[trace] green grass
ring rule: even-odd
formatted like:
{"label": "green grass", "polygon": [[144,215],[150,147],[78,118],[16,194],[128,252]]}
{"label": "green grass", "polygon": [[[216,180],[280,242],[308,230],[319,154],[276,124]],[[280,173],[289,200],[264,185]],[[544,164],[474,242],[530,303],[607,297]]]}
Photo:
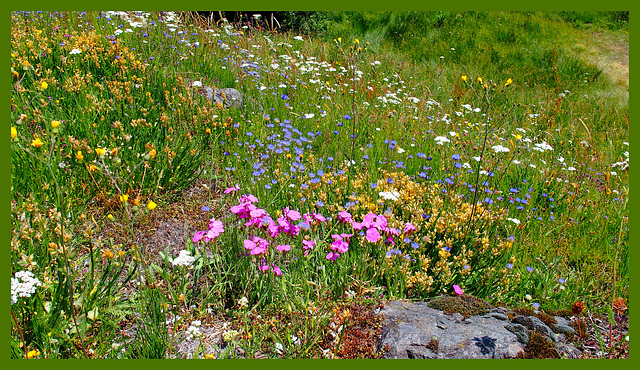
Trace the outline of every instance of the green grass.
{"label": "green grass", "polygon": [[[628,88],[596,61],[606,50],[581,48],[578,41],[586,28],[600,27],[616,43],[629,43],[623,13],[361,12],[333,13],[315,17],[327,30],[310,37],[204,24],[189,14],[12,13],[12,174],[12,280],[21,271],[31,271],[40,283],[12,301],[11,357],[72,358],[160,358],[176,356],[231,357],[240,348],[249,356],[310,358],[341,354],[338,326],[349,321],[345,309],[353,300],[424,299],[452,292],[455,283],[469,294],[494,302],[545,309],[567,309],[582,300],[592,312],[605,313],[617,297],[629,298],[628,215]],[[245,95],[242,108],[223,108],[201,95],[196,80],[207,86],[236,88]],[[225,339],[213,347],[200,331],[219,327]],[[283,329],[272,329],[274,317],[290,323]],[[116,327],[145,340],[133,342]],[[198,240],[211,228],[210,241]]]}

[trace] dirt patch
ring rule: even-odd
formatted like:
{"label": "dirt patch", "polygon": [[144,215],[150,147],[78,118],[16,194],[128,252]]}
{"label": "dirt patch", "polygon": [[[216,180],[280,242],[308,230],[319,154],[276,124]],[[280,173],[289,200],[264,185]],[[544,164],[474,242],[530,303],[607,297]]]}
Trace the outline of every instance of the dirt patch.
{"label": "dirt patch", "polygon": [[616,84],[626,89],[628,95],[629,83],[629,36],[627,31],[618,31],[614,32],[610,31],[597,32],[583,31],[582,35],[584,42],[581,46],[586,50],[582,55],[586,57],[588,61],[596,65]]}

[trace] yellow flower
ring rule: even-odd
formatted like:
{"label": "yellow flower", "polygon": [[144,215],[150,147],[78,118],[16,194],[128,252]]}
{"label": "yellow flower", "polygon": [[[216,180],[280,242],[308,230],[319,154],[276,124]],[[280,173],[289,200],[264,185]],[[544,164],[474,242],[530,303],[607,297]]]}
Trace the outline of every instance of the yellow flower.
{"label": "yellow flower", "polygon": [[505,87],[510,85],[511,83],[512,85],[512,79],[510,78],[509,77],[505,84]]}
{"label": "yellow flower", "polygon": [[150,210],[150,211],[156,208],[157,204],[155,202],[151,201],[150,200],[147,206],[148,210]]}
{"label": "yellow flower", "polygon": [[96,148],[95,150],[97,155],[101,157],[105,155],[106,153],[106,149],[100,148]]}
{"label": "yellow flower", "polygon": [[12,140],[16,138],[17,136],[17,129],[15,127],[11,127],[11,138]]}
{"label": "yellow flower", "polygon": [[110,259],[114,257],[114,256],[113,252],[108,249],[104,249],[102,255],[103,259],[104,258]]}
{"label": "yellow flower", "polygon": [[477,80],[478,83],[482,83],[483,81],[484,80],[480,77],[478,77]]}
{"label": "yellow flower", "polygon": [[208,134],[211,134],[211,130],[208,128],[204,131]]}
{"label": "yellow flower", "polygon": [[60,125],[60,121],[55,120],[51,122],[52,129],[53,128],[58,128]]}
{"label": "yellow flower", "polygon": [[155,158],[155,157],[157,153],[158,152],[154,149],[152,149],[149,153],[151,159]]}
{"label": "yellow flower", "polygon": [[77,151],[76,155],[76,159],[79,161],[82,161],[84,157],[83,156],[81,151]]}
{"label": "yellow flower", "polygon": [[468,81],[467,80],[467,76],[466,75],[462,75],[461,78],[463,81],[464,82]]}
{"label": "yellow flower", "polygon": [[44,80],[41,84],[41,88],[43,89],[47,89],[48,87],[48,83],[45,81]]}
{"label": "yellow flower", "polygon": [[39,148],[43,146],[43,142],[39,139],[41,138],[37,138],[31,142],[31,146],[36,147],[34,148]]}
{"label": "yellow flower", "polygon": [[213,354],[206,354],[205,357],[205,359],[215,359],[215,355]]}
{"label": "yellow flower", "polygon": [[356,38],[354,41],[355,44],[359,44],[359,39]]}
{"label": "yellow flower", "polygon": [[17,71],[13,71],[12,74],[13,78],[19,78],[19,75]]}
{"label": "yellow flower", "polygon": [[31,359],[40,355],[40,352],[37,350],[32,350],[27,353],[27,358],[30,359]]}
{"label": "yellow flower", "polygon": [[139,198],[135,198],[133,201],[134,206],[138,206],[140,204],[140,200]]}
{"label": "yellow flower", "polygon": [[91,172],[93,172],[97,170],[97,166],[93,165],[95,164],[91,164],[88,166],[88,170]]}
{"label": "yellow flower", "polygon": [[110,221],[115,221],[115,219],[113,215],[112,214],[108,214],[107,217]]}
{"label": "yellow flower", "polygon": [[121,203],[127,203],[128,201],[128,195],[126,194],[122,195],[121,194],[119,198]]}
{"label": "yellow flower", "polygon": [[338,37],[337,40],[339,42],[341,42],[341,37]]}

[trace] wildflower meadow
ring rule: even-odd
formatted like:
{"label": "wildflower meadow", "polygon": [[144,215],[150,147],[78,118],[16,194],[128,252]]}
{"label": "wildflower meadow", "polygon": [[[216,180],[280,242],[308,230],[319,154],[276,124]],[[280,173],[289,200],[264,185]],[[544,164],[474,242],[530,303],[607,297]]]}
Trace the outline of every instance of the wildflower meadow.
{"label": "wildflower meadow", "polygon": [[[501,13],[424,14],[423,41],[430,37],[430,52],[409,55],[418,39],[382,41],[379,33],[347,27],[335,20],[320,34],[277,31],[266,17],[250,15],[243,23],[218,22],[188,12],[12,12],[11,16],[11,358],[340,358],[341,335],[349,324],[348,302],[373,303],[396,299],[423,300],[442,295],[467,294],[507,306],[560,312],[580,302],[587,313],[609,317],[612,326],[629,312],[629,168],[628,93],[593,61],[583,61],[573,45],[542,39],[524,43],[529,34],[573,32],[575,25],[547,14]],[[234,88],[242,94],[242,105],[230,107],[207,97],[206,88]],[[474,32],[460,25],[484,18],[502,17],[504,28]],[[604,355],[628,340],[602,333]],[[221,342],[208,344],[206,333],[219,332]],[[364,23],[364,15],[341,15]],[[468,30],[451,34],[446,27]]]}

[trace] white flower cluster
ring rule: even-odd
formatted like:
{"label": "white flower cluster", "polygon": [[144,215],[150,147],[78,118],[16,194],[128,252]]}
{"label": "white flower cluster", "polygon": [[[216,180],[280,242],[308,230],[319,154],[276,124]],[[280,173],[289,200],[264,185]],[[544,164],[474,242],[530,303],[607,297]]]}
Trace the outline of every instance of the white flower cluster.
{"label": "white flower cluster", "polygon": [[436,136],[438,137],[434,138],[434,141],[436,141],[436,144],[440,145],[444,145],[444,143],[449,142],[451,141],[446,137],[442,136]]}
{"label": "white flower cluster", "polygon": [[542,152],[549,150],[553,151],[553,149],[550,145],[545,142],[541,143],[534,144],[534,147],[531,149]]}
{"label": "white flower cluster", "polygon": [[512,218],[507,218],[507,220],[512,222],[516,224],[517,225],[518,225],[522,222],[518,219]]}
{"label": "white flower cluster", "polygon": [[234,340],[239,334],[239,332],[235,330],[228,330],[230,331],[225,331],[223,334],[223,340],[226,342],[230,342]]}
{"label": "white flower cluster", "polygon": [[510,149],[501,145],[497,145],[492,147],[495,153],[503,153],[510,152]]}
{"label": "white flower cluster", "polygon": [[391,191],[389,192],[379,192],[379,196],[384,199],[393,201],[398,200],[400,195],[399,192],[395,191]]}
{"label": "white flower cluster", "polygon": [[11,277],[11,305],[17,303],[17,297],[30,297],[36,290],[36,286],[41,286],[41,282],[37,279],[31,271],[21,271],[15,273],[15,278]]}
{"label": "white flower cluster", "polygon": [[191,256],[189,251],[185,250],[181,250],[179,256],[173,260],[172,264],[174,265],[172,266],[185,266],[188,268],[192,267],[192,264],[195,260],[195,258]]}
{"label": "white flower cluster", "polygon": [[249,302],[247,298],[243,296],[240,300],[239,298],[238,304],[240,307],[241,308],[245,308],[248,304]]}
{"label": "white flower cluster", "polygon": [[199,320],[194,320],[190,325],[186,332],[186,337],[190,340],[194,340],[202,336],[202,332],[200,331],[201,321]]}

